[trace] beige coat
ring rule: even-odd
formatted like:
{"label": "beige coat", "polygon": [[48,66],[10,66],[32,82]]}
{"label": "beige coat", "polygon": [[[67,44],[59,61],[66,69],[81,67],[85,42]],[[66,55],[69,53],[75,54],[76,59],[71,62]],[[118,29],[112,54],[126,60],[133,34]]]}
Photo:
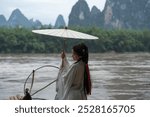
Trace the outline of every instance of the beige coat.
{"label": "beige coat", "polygon": [[87,98],[87,97],[84,90],[84,71],[85,67],[84,69],[85,64],[84,64],[81,59],[80,61],[75,63],[70,66],[69,65],[66,59],[65,60],[64,65],[60,70],[58,74],[58,76],[56,84],[56,91],[57,93],[55,99],[58,100],[86,100]]}

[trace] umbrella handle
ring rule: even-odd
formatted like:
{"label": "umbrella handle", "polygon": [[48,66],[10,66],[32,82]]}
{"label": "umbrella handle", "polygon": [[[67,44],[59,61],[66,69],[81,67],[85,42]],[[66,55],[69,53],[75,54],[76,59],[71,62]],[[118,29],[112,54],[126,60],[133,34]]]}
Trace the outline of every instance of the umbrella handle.
{"label": "umbrella handle", "polygon": [[64,39],[63,42],[63,50],[65,53],[66,47],[66,39]]}

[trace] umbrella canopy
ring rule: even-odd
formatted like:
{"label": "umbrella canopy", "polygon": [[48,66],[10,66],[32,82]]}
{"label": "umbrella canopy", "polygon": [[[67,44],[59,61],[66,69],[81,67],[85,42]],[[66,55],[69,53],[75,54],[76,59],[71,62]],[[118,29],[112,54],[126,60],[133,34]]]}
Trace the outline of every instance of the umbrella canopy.
{"label": "umbrella canopy", "polygon": [[41,34],[46,35],[52,36],[59,37],[66,39],[66,38],[79,39],[98,39],[98,37],[83,33],[75,31],[65,28],[66,29],[50,29],[36,30],[32,30],[33,33]]}

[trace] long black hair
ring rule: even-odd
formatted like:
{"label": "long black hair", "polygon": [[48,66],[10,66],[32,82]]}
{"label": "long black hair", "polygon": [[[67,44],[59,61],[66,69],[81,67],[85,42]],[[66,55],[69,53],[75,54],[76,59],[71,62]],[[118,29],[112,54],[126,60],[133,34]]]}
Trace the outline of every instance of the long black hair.
{"label": "long black hair", "polygon": [[82,61],[85,63],[84,78],[84,87],[87,94],[91,94],[91,84],[90,73],[88,65],[88,61],[89,55],[88,48],[85,44],[81,43],[81,44],[76,45],[73,47],[73,51],[79,56],[80,56]]}
{"label": "long black hair", "polygon": [[86,64],[88,64],[88,60],[89,56],[88,52],[88,48],[85,44],[81,43],[81,44],[76,45],[73,47],[73,51],[79,56],[80,56],[82,61]]}

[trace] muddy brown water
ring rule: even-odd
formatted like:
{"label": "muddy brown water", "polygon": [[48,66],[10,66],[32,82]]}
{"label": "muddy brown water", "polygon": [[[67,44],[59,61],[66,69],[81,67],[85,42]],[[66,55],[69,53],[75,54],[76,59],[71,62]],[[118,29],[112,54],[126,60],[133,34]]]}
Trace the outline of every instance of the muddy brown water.
{"label": "muddy brown water", "polygon": [[[103,54],[90,54],[89,65],[91,73],[92,85],[92,95],[89,96],[88,99],[95,100],[105,100],[103,99],[110,100],[150,100],[150,53],[126,53],[122,54],[110,53],[105,53]],[[20,54],[18,55],[14,54],[8,55],[10,54],[1,54],[0,57],[0,99],[6,99],[10,96],[18,94],[23,95],[24,84],[25,80],[33,70],[41,66],[48,65],[54,65],[59,67],[61,59],[59,54]],[[50,67],[45,68],[41,69],[35,74],[35,81],[31,93],[33,93],[46,85],[56,79],[58,71],[58,69]],[[55,95],[55,83],[44,90],[40,92],[33,96],[34,97],[42,98],[47,99],[54,99]],[[68,56],[70,63],[73,63],[70,53]],[[30,81],[28,82],[26,87],[30,87]]]}

